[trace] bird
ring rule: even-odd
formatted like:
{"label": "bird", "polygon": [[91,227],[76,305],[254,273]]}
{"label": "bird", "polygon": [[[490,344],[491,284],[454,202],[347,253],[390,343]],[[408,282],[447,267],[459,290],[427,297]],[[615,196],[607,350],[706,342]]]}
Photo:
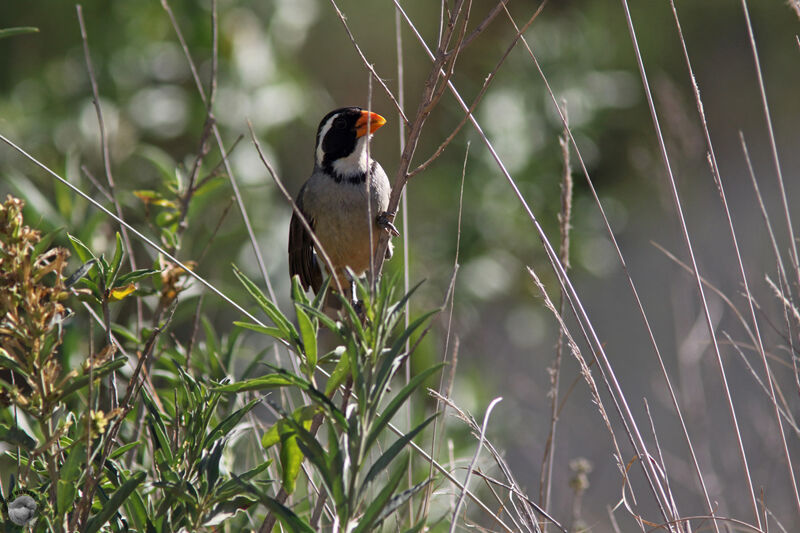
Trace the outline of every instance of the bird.
{"label": "bird", "polygon": [[[322,118],[317,129],[313,171],[298,193],[295,202],[297,209],[290,220],[288,249],[290,277],[298,276],[304,290],[312,289],[315,294],[320,290],[323,280],[319,250],[300,217],[304,218],[330,261],[333,272],[329,272],[339,283],[333,282],[331,286],[349,287],[353,290],[352,280],[348,279],[348,268],[359,278],[370,268],[370,260],[382,231],[388,231],[393,236],[400,235],[392,223],[395,214],[387,212],[391,190],[389,179],[381,165],[368,155],[368,142],[374,132],[386,123],[386,119],[379,114],[356,107],[344,107],[330,112]],[[391,241],[386,253],[387,260],[392,255]],[[371,206],[367,201],[368,190]]]}

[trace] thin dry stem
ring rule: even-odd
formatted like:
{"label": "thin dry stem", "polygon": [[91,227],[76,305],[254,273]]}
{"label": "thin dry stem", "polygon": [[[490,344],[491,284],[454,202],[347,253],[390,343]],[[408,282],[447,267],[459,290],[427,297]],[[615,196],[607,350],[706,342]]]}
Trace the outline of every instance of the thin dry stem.
{"label": "thin dry stem", "polygon": [[[529,44],[523,35],[522,40],[543,82],[555,109],[558,112],[575,152],[576,157],[587,184],[600,213],[607,232],[635,300],[637,308],[647,331],[649,340],[654,350],[663,377],[669,391],[671,402],[681,424],[683,435],[693,459],[694,468],[702,488],[706,492],[705,485],[679,404],[666,368],[662,355],[640,297],[629,271],[625,260],[606,214],[590,176],[580,149],[575,139],[547,78]],[[621,400],[625,406],[625,410],[630,419],[630,428],[626,421],[626,429],[630,438],[634,440],[629,428],[634,429],[639,443],[643,449],[645,444],[638,433],[636,425],[621,393],[621,389],[618,389]],[[516,30],[517,26],[506,8],[507,17]],[[646,473],[655,495],[655,490],[650,477],[653,473]],[[639,447],[636,443],[632,442],[635,448]],[[601,364],[601,371],[605,372]],[[602,353],[602,346],[599,351]],[[603,363],[606,363],[603,356]]]}
{"label": "thin dry stem", "polygon": [[[548,371],[550,378],[550,388],[548,395],[551,399],[550,427],[542,460],[540,479],[540,500],[544,509],[548,511],[551,494],[556,433],[559,410],[559,391],[561,363],[564,345],[563,331],[559,329],[554,361]],[[570,236],[572,212],[573,184],[568,135],[568,118],[566,100],[562,104],[565,119],[564,134],[558,140],[562,150],[563,170],[561,188],[561,207],[558,217],[560,237],[559,256],[566,271],[570,269]],[[565,294],[561,290],[559,306],[559,312],[563,316],[566,304]],[[542,529],[546,532],[546,524],[542,524]]]}
{"label": "thin dry stem", "polygon": [[[751,46],[764,115],[767,127],[773,161],[779,186],[786,225],[791,247],[791,256],[795,274],[795,283],[800,283],[800,261],[798,257],[798,250],[791,218],[788,200],[784,183],[782,170],[773,126],[759,57],[755,38],[746,0],[741,0],[742,7],[745,18],[749,40]],[[798,507],[800,507],[800,497],[798,497]]]}
{"label": "thin dry stem", "polygon": [[[787,462],[791,484],[795,497],[795,505],[800,512],[800,495],[794,473],[794,469],[779,411],[778,402],[776,398],[773,380],[769,377],[771,373],[755,311],[754,305],[738,242],[719,169],[717,163],[700,93],[688,53],[674,1],[670,0],[675,22],[677,28],[685,59],[706,142],[713,175],[716,181],[728,224],[731,238],[737,259],[740,275],[746,295],[751,317],[753,330],[757,343],[758,351],[761,356],[770,391],[770,397],[774,410],[775,418],[779,428],[784,455]],[[796,249],[795,247],[795,264],[797,264]],[[778,164],[778,171],[780,176],[780,168]]]}
{"label": "thin dry stem", "polygon": [[[683,213],[682,204],[659,122],[643,61],[628,5],[627,0],[621,0],[629,32],[633,46],[636,60],[658,142],[659,149],[667,174],[673,202],[677,213],[683,240],[690,258],[697,289],[708,331],[711,341],[725,395],[726,402],[734,431],[736,435],[738,449],[750,497],[752,509],[760,528],[761,521],[756,502],[755,493],[735,408],[715,330],[711,316],[687,224]],[[713,516],[713,508],[708,497],[707,504],[709,511]],[[718,531],[718,526],[714,522],[713,527]],[[667,518],[666,522],[670,522],[674,519]]]}
{"label": "thin dry stem", "polygon": [[[79,3],[76,8],[82,41],[85,61],[92,91],[94,105],[97,117],[101,143],[101,150],[105,174],[108,185],[108,191],[107,196],[114,206],[115,211],[119,218],[123,218],[121,206],[116,198],[115,187],[111,165],[110,151],[99,95],[99,90],[92,62],[88,41],[88,37],[81,7]],[[128,252],[128,261],[132,271],[137,269],[131,241],[127,228],[120,226],[123,241]],[[143,311],[141,299],[137,299],[137,331],[141,329],[143,317]]]}
{"label": "thin dry stem", "polygon": [[312,238],[316,249],[321,255],[326,266],[331,274],[332,280],[335,284],[339,294],[346,295],[337,276],[333,274],[335,271],[329,256],[325,251],[321,243],[284,185],[265,156],[257,139],[251,123],[248,120],[248,127],[251,135],[251,139],[255,146],[263,165],[268,171],[278,187],[280,191],[291,206],[294,213],[296,214],[306,230]]}
{"label": "thin dry stem", "polygon": [[[221,134],[215,121],[211,121],[211,128],[223,159],[224,166],[240,212],[261,273],[264,280],[270,297],[273,302],[277,302],[276,296],[271,283],[262,254],[260,249],[237,183],[227,156]],[[198,73],[196,66],[168,0],[161,0],[162,7],[166,11],[188,63],[197,89],[202,101],[211,109],[212,101],[207,97]],[[215,89],[215,83],[211,83],[211,91]]]}

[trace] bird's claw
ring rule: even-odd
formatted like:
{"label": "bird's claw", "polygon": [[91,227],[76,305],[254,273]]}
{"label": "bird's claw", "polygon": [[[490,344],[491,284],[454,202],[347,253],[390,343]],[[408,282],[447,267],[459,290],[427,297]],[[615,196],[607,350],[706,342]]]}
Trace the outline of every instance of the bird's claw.
{"label": "bird's claw", "polygon": [[389,232],[392,236],[396,237],[400,235],[400,233],[394,225],[393,221],[396,215],[396,212],[389,212],[387,211],[380,214],[376,217],[376,221],[379,227]]}

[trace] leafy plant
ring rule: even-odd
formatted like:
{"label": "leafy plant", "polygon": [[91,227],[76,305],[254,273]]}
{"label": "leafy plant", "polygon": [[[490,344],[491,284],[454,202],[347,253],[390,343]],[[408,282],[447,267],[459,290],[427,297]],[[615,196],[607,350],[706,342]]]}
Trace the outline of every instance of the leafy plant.
{"label": "leafy plant", "polygon": [[[253,298],[274,324],[274,328],[240,321],[238,325],[266,334],[287,344],[299,359],[301,375],[270,365],[274,372],[262,377],[219,386],[215,390],[221,392],[265,391],[288,386],[302,392],[306,403],[288,414],[277,403],[272,406],[281,417],[262,437],[264,448],[278,447],[282,473],[283,495],[294,492],[302,460],[308,459],[321,480],[326,491],[316,496],[315,506],[320,507],[329,498],[335,511],[332,521],[334,530],[361,532],[373,530],[428,483],[427,479],[404,490],[399,489],[408,462],[402,451],[436,416],[430,416],[407,433],[396,438],[377,454],[376,443],[385,441],[391,419],[428,378],[442,368],[439,364],[422,371],[392,395],[389,385],[411,353],[405,350],[406,343],[437,311],[426,313],[404,328],[400,323],[409,298],[416,288],[394,301],[394,283],[382,282],[373,295],[357,280],[360,312],[346,298],[334,293],[341,309],[335,319],[325,306],[327,283],[313,301],[306,296],[295,276],[292,292],[298,327],[294,326],[238,268],[236,274]],[[283,505],[285,501],[253,490],[264,504],[292,531],[314,531],[318,514],[302,517]],[[318,340],[321,327],[333,333],[338,345],[320,357]],[[315,369],[323,365],[332,368],[323,387],[315,380]],[[375,481],[386,476],[383,486],[378,491]],[[340,407],[333,401],[341,389]],[[319,431],[323,426],[326,430],[323,438]]]}

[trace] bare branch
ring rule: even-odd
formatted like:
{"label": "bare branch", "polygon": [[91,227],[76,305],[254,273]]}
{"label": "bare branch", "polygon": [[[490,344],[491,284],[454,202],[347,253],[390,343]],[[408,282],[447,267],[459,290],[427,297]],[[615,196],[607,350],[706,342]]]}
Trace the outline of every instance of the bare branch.
{"label": "bare branch", "polygon": [[343,25],[348,36],[365,66],[371,73],[383,89],[389,99],[391,100],[400,116],[407,126],[409,122],[401,105],[397,100],[392,92],[375,70],[373,65],[368,60],[357,43],[354,36],[347,23],[346,18],[334,0],[330,0],[332,6]]}

